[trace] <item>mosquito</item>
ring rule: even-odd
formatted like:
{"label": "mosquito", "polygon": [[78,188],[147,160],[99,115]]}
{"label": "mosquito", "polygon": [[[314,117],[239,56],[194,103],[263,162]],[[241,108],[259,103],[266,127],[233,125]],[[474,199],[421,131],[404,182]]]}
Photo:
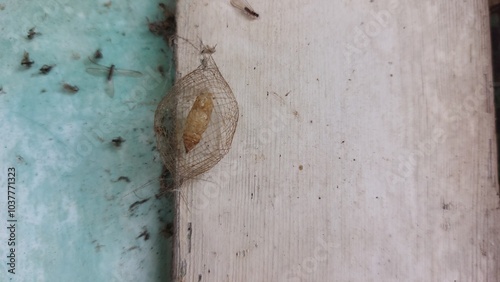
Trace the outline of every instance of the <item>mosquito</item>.
{"label": "mosquito", "polygon": [[259,14],[255,12],[248,2],[245,0],[231,0],[230,3],[236,8],[240,10],[252,18],[258,18],[259,16]]}
{"label": "mosquito", "polygon": [[21,62],[21,65],[26,66],[28,68],[32,67],[30,66],[35,62],[32,60],[30,60],[30,56],[28,52],[25,51],[23,55],[23,58]]}
{"label": "mosquito", "polygon": [[116,74],[131,77],[140,77],[144,74],[138,71],[121,69],[116,68],[114,64],[108,67],[101,65],[96,62],[90,57],[88,59],[97,66],[95,67],[85,69],[87,73],[100,76],[104,73],[107,73],[106,81],[107,81],[105,89],[106,94],[112,98],[114,95],[114,90],[113,75]]}
{"label": "mosquito", "polygon": [[39,74],[41,74],[45,75],[49,73],[55,65],[43,65],[39,70]]}
{"label": "mosquito", "polygon": [[119,136],[119,137],[112,139],[111,142],[115,147],[120,147],[122,143],[126,141],[126,140]]}
{"label": "mosquito", "polygon": [[93,58],[97,60],[102,58],[103,56],[102,51],[101,53],[101,49],[97,49],[94,53]]}
{"label": "mosquito", "polygon": [[35,27],[34,27],[30,29],[29,30],[27,36],[27,37],[30,41],[32,39],[37,35],[41,35],[41,33],[35,31]]}
{"label": "mosquito", "polygon": [[65,91],[73,94],[79,91],[79,87],[75,85],[72,85],[67,83],[63,83],[62,86],[62,87]]}

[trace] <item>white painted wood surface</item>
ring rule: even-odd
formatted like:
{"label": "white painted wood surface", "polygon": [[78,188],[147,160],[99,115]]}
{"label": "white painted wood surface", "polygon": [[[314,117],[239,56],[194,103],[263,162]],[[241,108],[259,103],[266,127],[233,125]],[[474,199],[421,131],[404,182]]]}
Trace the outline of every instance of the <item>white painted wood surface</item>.
{"label": "white painted wood surface", "polygon": [[[231,151],[213,170],[184,185],[178,206],[177,241],[174,268],[177,281],[500,281],[500,225],[488,13],[488,1],[379,0],[353,1],[308,0],[278,1],[251,0],[251,5],[261,18],[252,21],[233,8],[227,0],[202,1],[178,0],[178,34],[192,41],[218,46],[213,56],[239,102],[241,116]],[[188,44],[180,42],[177,58],[179,75],[184,75],[199,65],[199,58]]]}

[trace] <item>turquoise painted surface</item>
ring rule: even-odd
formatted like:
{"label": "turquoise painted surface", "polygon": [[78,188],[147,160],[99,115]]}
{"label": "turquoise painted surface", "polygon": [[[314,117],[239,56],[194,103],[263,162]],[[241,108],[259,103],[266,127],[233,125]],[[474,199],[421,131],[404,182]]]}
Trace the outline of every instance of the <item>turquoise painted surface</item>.
{"label": "turquoise painted surface", "polygon": [[[0,79],[1,152],[0,159],[0,223],[1,281],[169,281],[172,239],[166,230],[173,217],[172,203],[167,199],[158,200],[154,196],[158,189],[158,181],[137,190],[142,184],[159,177],[162,165],[157,153],[153,128],[153,117],[156,106],[173,82],[172,53],[161,38],[155,36],[148,31],[146,16],[153,20],[162,17],[156,2],[113,0],[108,7],[105,1],[12,1],[0,1],[0,64],[2,72]],[[114,76],[115,96],[111,98],[105,94],[105,74],[101,77],[89,75],[84,69],[92,66],[87,59],[99,47],[104,56],[99,63],[142,72],[145,76],[138,78]],[[10,188],[15,194],[15,208],[10,219],[16,219],[14,233],[9,232],[7,197],[8,185],[7,170],[15,167],[15,184]],[[9,238],[15,234],[15,274],[9,273]],[[34,63],[30,69],[20,65],[24,51],[28,51]],[[66,93],[62,88],[63,81],[78,86],[80,90],[75,94]],[[48,75],[39,75],[38,70],[44,64],[56,64]],[[25,37],[32,26],[41,34],[29,40]],[[114,146],[111,140],[120,136],[126,141],[119,147]],[[168,77],[162,77],[157,70],[157,65],[163,65]],[[131,181],[118,180],[123,175]],[[131,207],[134,202],[146,200]]]}

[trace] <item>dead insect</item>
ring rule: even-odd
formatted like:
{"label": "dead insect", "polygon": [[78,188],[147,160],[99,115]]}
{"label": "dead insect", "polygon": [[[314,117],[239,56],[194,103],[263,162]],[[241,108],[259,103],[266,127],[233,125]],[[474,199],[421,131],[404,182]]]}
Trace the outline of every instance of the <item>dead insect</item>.
{"label": "dead insect", "polygon": [[3,86],[0,86],[0,94],[6,94],[6,93],[3,88]]}
{"label": "dead insect", "polygon": [[27,37],[30,41],[32,39],[37,35],[41,35],[41,33],[35,31],[35,27],[34,27],[30,29],[29,29]]}
{"label": "dead insect", "polygon": [[174,13],[176,12],[172,9],[168,7],[163,3],[159,3],[158,6],[162,11],[165,18],[175,17]]}
{"label": "dead insect", "polygon": [[118,137],[111,140],[111,141],[114,146],[119,147],[120,147],[122,143],[126,141],[126,140],[121,137]]}
{"label": "dead insect", "polygon": [[161,76],[164,77],[165,77],[165,71],[163,66],[162,65],[158,65],[157,69]]}
{"label": "dead insect", "polygon": [[150,238],[150,235],[146,228],[144,228],[143,232],[138,236],[135,238],[138,239],[141,237],[145,237],[143,238],[145,242],[146,241]]}
{"label": "dead insect", "polygon": [[148,201],[151,198],[148,198],[138,201],[135,202],[129,206],[129,211],[130,213],[134,213],[137,210],[138,206]]}
{"label": "dead insect", "polygon": [[254,19],[259,17],[259,14],[255,12],[248,2],[245,0],[232,0],[230,1],[233,6],[243,12],[251,18],[255,18]]}
{"label": "dead insect", "polygon": [[167,239],[171,237],[175,234],[174,227],[173,223],[169,222],[162,228],[163,229],[159,232],[166,238],[168,238]]}
{"label": "dead insect", "polygon": [[148,28],[150,32],[156,35],[161,35],[162,33],[162,31],[161,22],[151,22],[150,23],[149,18],[146,18],[148,23]]}
{"label": "dead insect", "polygon": [[30,66],[35,62],[32,60],[30,60],[30,56],[28,52],[25,51],[23,55],[23,58],[21,62],[21,65],[26,66],[28,68],[32,67]]}
{"label": "dead insect", "polygon": [[121,176],[117,178],[118,179],[111,182],[116,182],[123,181],[129,183],[130,183],[130,181],[129,177],[123,176]]}
{"label": "dead insect", "polygon": [[186,153],[192,150],[200,141],[209,124],[214,104],[213,103],[213,94],[209,93],[203,93],[196,97],[196,99],[187,117],[185,127],[183,134],[183,140]]}
{"label": "dead insect", "polygon": [[202,49],[201,54],[208,54],[210,55],[215,53],[216,51],[216,45],[214,46],[204,45],[202,42]]}
{"label": "dead insect", "polygon": [[103,73],[107,73],[106,79],[107,83],[105,88],[105,92],[111,97],[115,96],[114,95],[114,90],[113,75],[116,74],[132,77],[139,77],[143,75],[141,72],[130,70],[120,69],[116,68],[114,64],[108,67],[99,64],[93,60],[89,57],[90,61],[98,67],[88,68],[87,67],[86,72],[93,75],[102,75]]}
{"label": "dead insect", "polygon": [[39,69],[39,73],[45,75],[49,73],[54,66],[55,68],[55,65],[44,65]]}
{"label": "dead insect", "polygon": [[67,83],[63,83],[62,88],[63,86],[63,88],[66,92],[73,93],[73,94],[79,91],[79,87],[75,85],[71,85]]}
{"label": "dead insect", "polygon": [[146,18],[148,23],[148,28],[150,32],[156,35],[161,36],[171,45],[173,43],[172,38],[176,32],[176,23],[175,14],[174,10],[170,9],[164,4],[160,2],[159,7],[163,13],[163,19],[154,22],[150,22],[148,18]]}
{"label": "dead insect", "polygon": [[103,55],[100,49],[97,49],[94,53],[93,58],[97,60],[102,58],[103,56]]}

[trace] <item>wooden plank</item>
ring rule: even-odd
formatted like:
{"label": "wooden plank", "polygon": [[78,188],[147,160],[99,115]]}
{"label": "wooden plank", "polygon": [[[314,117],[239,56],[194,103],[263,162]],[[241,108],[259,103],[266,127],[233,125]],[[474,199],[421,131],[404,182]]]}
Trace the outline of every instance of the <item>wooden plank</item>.
{"label": "wooden plank", "polygon": [[[192,41],[218,46],[214,58],[237,98],[241,115],[231,151],[213,170],[184,185],[178,207],[176,254],[174,260],[175,279],[182,281],[499,281],[500,225],[489,30],[487,1],[474,0],[456,2],[438,1],[339,1],[317,0],[272,1],[254,0],[251,4],[260,17],[252,22],[225,1],[193,1],[179,0],[177,13],[178,34]],[[199,57],[190,45],[180,42],[177,57],[179,75],[184,75],[199,65]]]}

